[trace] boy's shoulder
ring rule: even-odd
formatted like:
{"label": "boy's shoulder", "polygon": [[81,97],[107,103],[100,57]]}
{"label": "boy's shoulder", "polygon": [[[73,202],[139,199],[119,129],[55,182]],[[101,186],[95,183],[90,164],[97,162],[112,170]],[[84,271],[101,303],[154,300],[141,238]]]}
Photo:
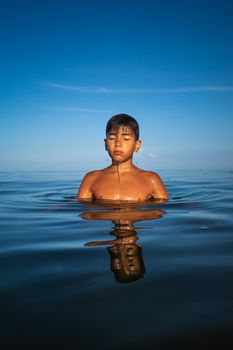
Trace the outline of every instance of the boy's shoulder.
{"label": "boy's shoulder", "polygon": [[91,171],[85,174],[85,175],[83,179],[84,180],[86,181],[84,182],[93,182],[97,177],[103,173],[104,173],[107,168],[103,168],[105,169],[100,169]]}
{"label": "boy's shoulder", "polygon": [[94,170],[92,171],[91,171],[85,174],[84,179],[87,180],[91,180],[95,178],[100,174],[102,170]]}
{"label": "boy's shoulder", "polygon": [[165,187],[161,178],[159,174],[155,172],[151,171],[144,171],[144,178],[146,182],[150,185],[152,190],[153,198],[159,198],[165,200],[167,200],[169,197]]}
{"label": "boy's shoulder", "polygon": [[154,187],[160,186],[162,182],[162,180],[159,174],[153,171],[143,170],[139,169],[142,171],[142,177],[144,177],[144,179]]}
{"label": "boy's shoulder", "polygon": [[158,173],[152,171],[141,169],[138,168],[138,169],[142,175],[143,175],[149,179],[153,180],[157,180],[161,178],[160,177]]}

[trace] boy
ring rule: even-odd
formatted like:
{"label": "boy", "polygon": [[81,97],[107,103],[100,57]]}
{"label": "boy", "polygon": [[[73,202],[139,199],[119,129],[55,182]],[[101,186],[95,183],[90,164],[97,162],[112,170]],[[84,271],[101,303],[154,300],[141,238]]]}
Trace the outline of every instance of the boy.
{"label": "boy", "polygon": [[145,201],[153,198],[167,200],[168,195],[164,185],[158,174],[150,171],[145,171],[132,164],[133,153],[139,151],[141,144],[139,137],[139,127],[137,121],[132,117],[126,114],[119,114],[112,117],[107,123],[106,130],[105,148],[112,160],[112,164],[101,170],[96,170],[86,174],[80,186],[77,196],[79,201],[86,200],[109,200],[132,201]]}

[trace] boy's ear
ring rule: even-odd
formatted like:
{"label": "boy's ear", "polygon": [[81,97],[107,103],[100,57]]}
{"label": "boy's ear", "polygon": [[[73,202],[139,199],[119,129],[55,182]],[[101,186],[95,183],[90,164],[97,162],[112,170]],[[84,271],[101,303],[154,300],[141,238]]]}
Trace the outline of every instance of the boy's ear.
{"label": "boy's ear", "polygon": [[135,148],[135,152],[138,152],[140,149],[142,141],[141,140],[137,140],[136,143]]}
{"label": "boy's ear", "polygon": [[105,147],[106,152],[107,150],[107,144],[106,139],[104,139]]}

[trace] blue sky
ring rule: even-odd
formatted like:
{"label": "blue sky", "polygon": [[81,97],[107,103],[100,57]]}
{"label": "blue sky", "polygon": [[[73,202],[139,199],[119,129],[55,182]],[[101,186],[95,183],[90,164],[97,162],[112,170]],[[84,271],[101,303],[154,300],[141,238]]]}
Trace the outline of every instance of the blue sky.
{"label": "blue sky", "polygon": [[103,144],[106,121],[114,114],[126,113],[135,117],[140,123],[143,144],[142,151],[134,158],[139,167],[153,169],[181,169],[232,168],[233,164],[233,20],[233,2],[229,0],[151,1],[69,1],[23,1],[2,0],[0,6],[0,43],[1,47],[0,64],[0,112],[1,125],[0,134],[0,170],[89,170],[106,166],[110,163]]}

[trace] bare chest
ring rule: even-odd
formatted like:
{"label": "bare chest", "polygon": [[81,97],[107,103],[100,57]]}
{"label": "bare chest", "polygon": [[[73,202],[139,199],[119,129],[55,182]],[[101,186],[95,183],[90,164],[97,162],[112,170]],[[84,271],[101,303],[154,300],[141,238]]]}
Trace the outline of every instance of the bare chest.
{"label": "bare chest", "polygon": [[118,178],[117,176],[102,176],[95,181],[92,187],[92,193],[95,199],[123,200],[140,201],[146,200],[150,198],[151,194],[151,188],[148,182],[142,176],[138,175],[136,176],[126,176]]}

